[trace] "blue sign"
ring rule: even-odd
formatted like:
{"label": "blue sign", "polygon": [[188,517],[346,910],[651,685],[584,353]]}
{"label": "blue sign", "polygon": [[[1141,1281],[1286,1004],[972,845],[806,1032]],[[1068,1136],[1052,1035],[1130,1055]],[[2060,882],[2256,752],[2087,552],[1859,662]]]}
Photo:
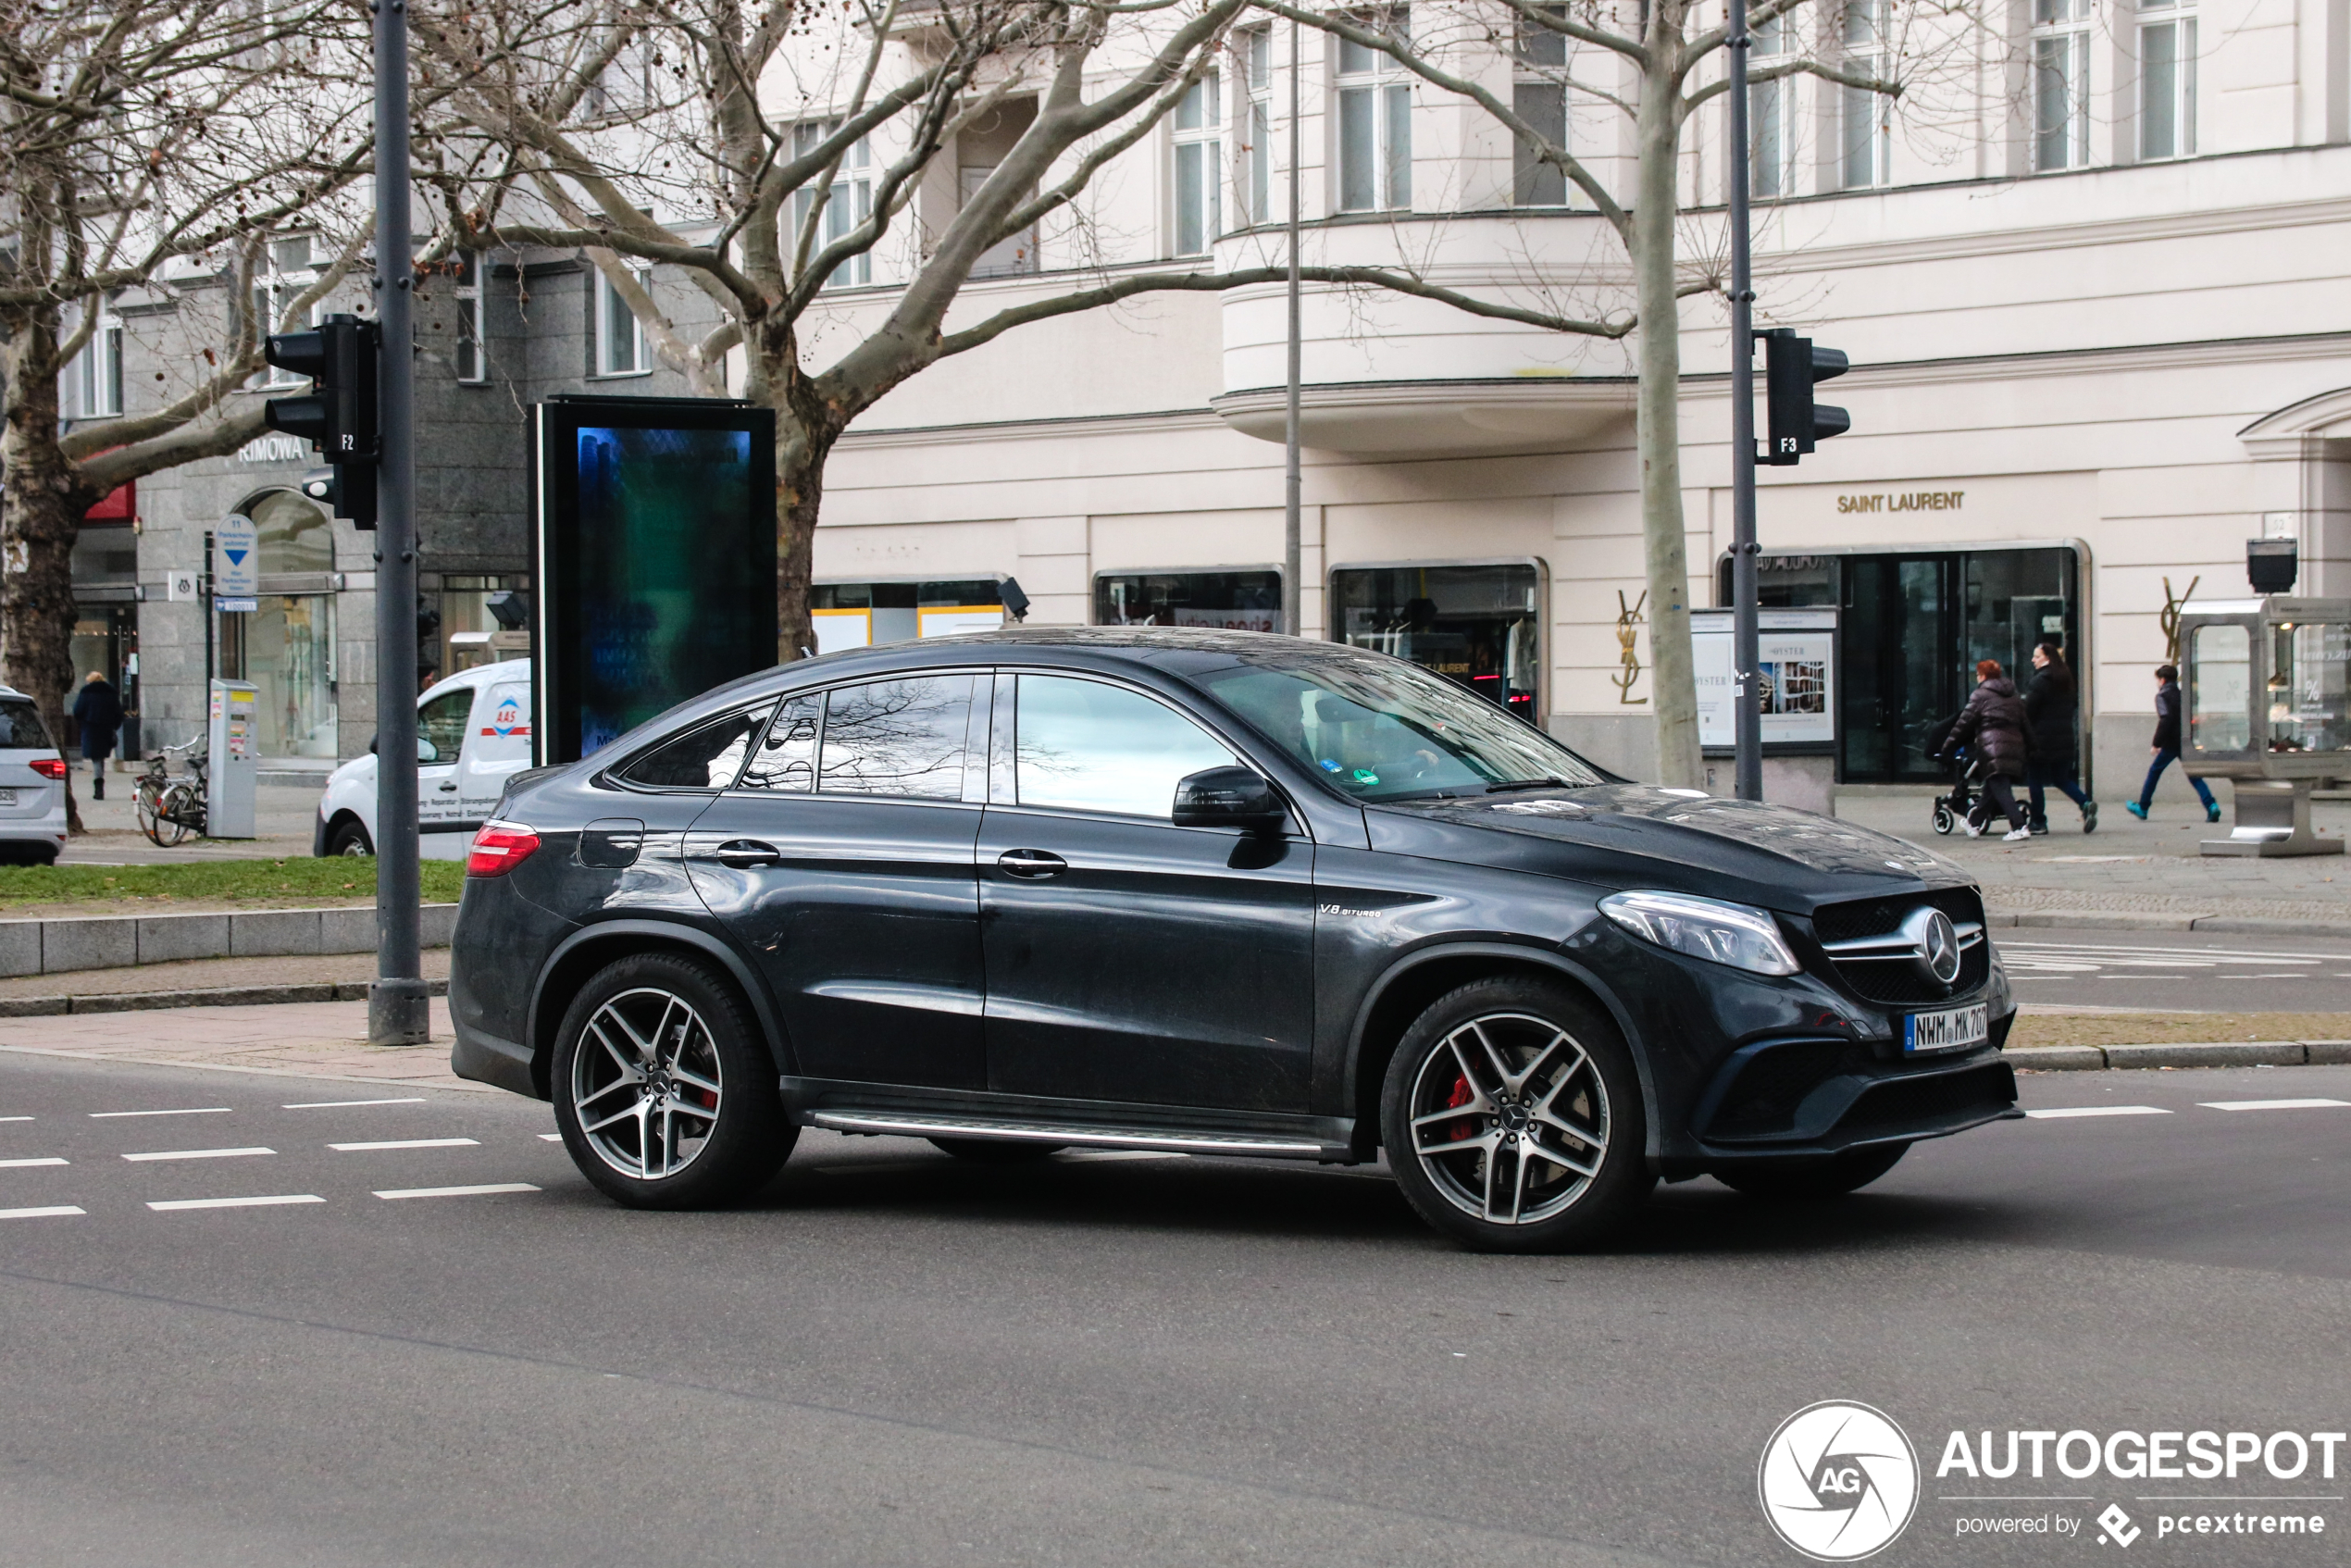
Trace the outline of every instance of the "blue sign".
{"label": "blue sign", "polygon": [[251,600],[258,595],[258,554],[256,524],[243,514],[230,514],[214,528],[213,591],[219,608],[228,608],[223,599]]}

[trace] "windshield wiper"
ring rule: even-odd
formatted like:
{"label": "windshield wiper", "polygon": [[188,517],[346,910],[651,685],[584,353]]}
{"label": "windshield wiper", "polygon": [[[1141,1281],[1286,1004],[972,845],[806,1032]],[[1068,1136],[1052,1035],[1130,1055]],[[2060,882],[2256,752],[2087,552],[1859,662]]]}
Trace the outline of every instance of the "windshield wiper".
{"label": "windshield wiper", "polygon": [[1503,792],[1524,790],[1568,787],[1566,781],[1556,777],[1548,776],[1540,778],[1495,781],[1487,784],[1485,789],[1487,793]]}

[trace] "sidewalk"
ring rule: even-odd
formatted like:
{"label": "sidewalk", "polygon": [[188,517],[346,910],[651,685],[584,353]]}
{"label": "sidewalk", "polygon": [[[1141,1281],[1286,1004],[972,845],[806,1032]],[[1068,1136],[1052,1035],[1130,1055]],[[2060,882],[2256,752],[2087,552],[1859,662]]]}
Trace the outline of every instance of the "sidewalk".
{"label": "sidewalk", "polygon": [[444,999],[430,1002],[431,1043],[412,1047],[381,1048],[367,1045],[367,1002],[352,1002],[185,1008],[124,1014],[0,1019],[0,1052],[133,1063],[373,1083],[497,1091],[458,1079],[448,1070],[452,1025]]}

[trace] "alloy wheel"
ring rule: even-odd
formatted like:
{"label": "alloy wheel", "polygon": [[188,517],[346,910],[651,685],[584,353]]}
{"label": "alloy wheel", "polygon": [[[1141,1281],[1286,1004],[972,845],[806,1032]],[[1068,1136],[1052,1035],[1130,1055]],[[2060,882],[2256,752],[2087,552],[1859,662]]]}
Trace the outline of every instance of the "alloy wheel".
{"label": "alloy wheel", "polygon": [[1611,1132],[1607,1089],[1590,1054],[1556,1023],[1520,1013],[1498,1013],[1474,1018],[1453,1028],[1426,1054],[1415,1076],[1410,1101],[1412,1153],[1439,1194],[1463,1213],[1492,1225],[1534,1225],[1552,1218],[1578,1202],[1599,1173]]}
{"label": "alloy wheel", "polygon": [[708,1025],[692,1005],[672,992],[656,988],[636,988],[612,996],[588,1019],[572,1062],[571,1103],[584,1141],[611,1168],[635,1180],[658,1181],[683,1172],[703,1153],[716,1127],[723,1098],[723,1070]]}

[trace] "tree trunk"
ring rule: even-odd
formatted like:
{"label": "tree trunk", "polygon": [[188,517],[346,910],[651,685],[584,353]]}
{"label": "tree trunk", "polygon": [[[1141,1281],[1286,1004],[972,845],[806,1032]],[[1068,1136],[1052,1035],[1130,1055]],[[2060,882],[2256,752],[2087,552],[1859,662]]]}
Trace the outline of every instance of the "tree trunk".
{"label": "tree trunk", "polygon": [[1675,89],[1660,27],[1650,34],[1660,60],[1646,75],[1637,114],[1637,188],[1631,221],[1638,327],[1637,453],[1640,467],[1640,504],[1649,610],[1652,678],[1660,784],[1696,789],[1702,781],[1689,617],[1689,582],[1679,456],[1679,305],[1676,293],[1675,237],[1678,131]]}
{"label": "tree trunk", "polygon": [[[98,496],[59,449],[56,321],[42,312],[28,312],[13,323],[6,429],[0,432],[0,472],[6,474],[5,497],[0,497],[0,678],[32,699],[51,737],[64,753],[66,695],[74,684],[70,641],[76,616],[71,579],[71,558],[81,522]],[[68,831],[84,832],[69,767],[65,784]]]}
{"label": "tree trunk", "polygon": [[776,447],[777,551],[777,581],[778,658],[781,664],[814,655],[817,647],[810,604],[814,539],[821,504],[824,466],[831,443],[812,442],[804,431],[792,428],[790,414],[779,411]]}

